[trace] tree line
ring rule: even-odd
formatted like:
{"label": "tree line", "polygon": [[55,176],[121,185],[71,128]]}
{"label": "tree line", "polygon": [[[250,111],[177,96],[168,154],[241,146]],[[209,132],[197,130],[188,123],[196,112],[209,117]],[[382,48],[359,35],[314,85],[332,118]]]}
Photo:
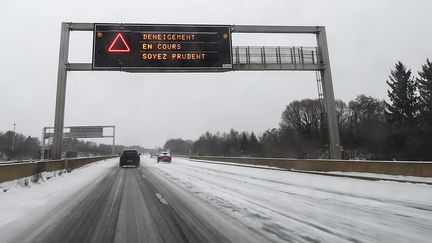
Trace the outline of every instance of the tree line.
{"label": "tree line", "polygon": [[13,131],[8,131],[4,133],[0,131],[0,159],[5,159],[5,160],[13,158],[14,159],[25,159],[36,158],[39,156],[40,142],[37,137],[26,136],[22,134],[18,133],[14,133]]}
{"label": "tree line", "polygon": [[[399,160],[432,160],[432,62],[428,59],[416,75],[401,62],[397,62],[392,70],[386,82],[389,88],[387,92],[389,101],[382,100],[362,94],[347,103],[340,100],[336,100],[336,110],[344,159]],[[214,134],[207,132],[194,141],[187,141],[180,139],[170,139],[165,143],[164,148],[184,154],[239,156],[285,157],[296,158],[328,158],[328,138],[326,120],[323,104],[317,99],[304,99],[300,101],[296,100],[288,104],[282,114],[279,127],[269,129],[258,136],[252,132],[238,131],[233,130],[223,133],[218,132]]]}
{"label": "tree line", "polygon": [[[63,141],[63,151],[71,151],[78,152],[82,156],[110,155],[113,151],[113,147],[112,144],[105,144],[101,143],[99,144],[95,142],[89,141],[85,141],[73,138],[65,138]],[[123,150],[128,149],[135,149],[141,152],[148,150],[142,147],[143,146],[135,145],[128,146],[122,145],[114,145],[114,154],[120,154]]]}

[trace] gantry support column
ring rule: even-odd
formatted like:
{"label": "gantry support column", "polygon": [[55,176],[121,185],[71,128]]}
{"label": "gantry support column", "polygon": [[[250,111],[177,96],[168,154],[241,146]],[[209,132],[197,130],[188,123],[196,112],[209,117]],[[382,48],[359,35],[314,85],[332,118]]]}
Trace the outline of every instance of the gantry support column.
{"label": "gantry support column", "polygon": [[326,31],[324,26],[319,26],[321,27],[317,27],[317,32],[316,34],[319,54],[318,56],[320,60],[319,61],[323,64],[323,68],[320,72],[322,81],[323,94],[325,110],[326,110],[327,124],[329,136],[329,150],[331,159],[342,159],[340,140],[339,130],[337,120],[336,107],[333,88],[329,54],[327,42]]}
{"label": "gantry support column", "polygon": [[54,129],[53,142],[52,155],[52,159],[61,159],[62,151],[63,133],[64,121],[65,105],[66,91],[67,69],[68,56],[69,46],[69,40],[70,34],[69,23],[63,22],[61,28],[60,51],[59,57],[58,72],[57,84],[56,103],[55,114]]}

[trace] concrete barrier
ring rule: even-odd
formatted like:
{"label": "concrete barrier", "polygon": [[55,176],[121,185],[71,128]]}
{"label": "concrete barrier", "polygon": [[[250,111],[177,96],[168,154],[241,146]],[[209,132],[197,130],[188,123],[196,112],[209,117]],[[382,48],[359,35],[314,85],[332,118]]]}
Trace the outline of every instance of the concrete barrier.
{"label": "concrete barrier", "polygon": [[402,161],[398,162],[388,161],[361,161],[339,160],[305,160],[295,159],[273,158],[262,158],[240,157],[203,156],[190,156],[189,159],[237,163],[278,167],[289,170],[298,170],[315,171],[328,172],[332,171],[345,172],[353,172],[372,173],[394,175],[428,177],[432,177],[432,162],[426,162]]}
{"label": "concrete barrier", "polygon": [[69,171],[76,169],[85,165],[93,163],[101,160],[113,158],[119,156],[97,156],[99,157],[81,158],[72,158],[65,160],[66,159],[59,160],[39,161],[27,163],[1,164],[0,165],[0,183],[13,180],[36,175],[42,172],[50,172],[57,171],[65,169]]}

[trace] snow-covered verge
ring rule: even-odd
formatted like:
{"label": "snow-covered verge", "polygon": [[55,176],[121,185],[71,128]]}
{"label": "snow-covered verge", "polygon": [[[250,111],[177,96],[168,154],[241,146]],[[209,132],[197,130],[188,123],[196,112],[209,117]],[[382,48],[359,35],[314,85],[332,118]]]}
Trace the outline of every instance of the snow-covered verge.
{"label": "snow-covered verge", "polygon": [[[349,172],[331,171],[327,172],[319,171],[304,171],[307,172],[313,172],[332,175],[348,176],[365,177],[380,179],[387,180],[393,180],[408,181],[417,182],[422,183],[420,182],[432,183],[432,177],[421,177],[411,176],[395,175],[381,174],[373,173],[353,172]],[[241,163],[225,162],[205,160],[189,159],[191,161],[201,162],[205,163],[209,163],[220,164],[237,166],[244,167],[260,168],[267,169],[272,169],[277,170],[288,171],[290,170],[277,167],[261,165],[247,164]],[[295,172],[304,172],[301,170],[292,170]]]}
{"label": "snow-covered verge", "polygon": [[66,170],[59,170],[61,171],[48,172],[44,172],[39,175],[21,178],[16,180],[0,183],[0,195],[3,191],[3,193],[9,192],[9,193],[14,190],[25,187],[28,188],[32,187],[32,186],[46,182],[49,180],[58,176],[63,176],[66,172]]}
{"label": "snow-covered verge", "polygon": [[214,207],[249,226],[259,233],[266,236],[269,241],[285,242],[429,242],[432,237],[432,185],[405,183],[382,181],[368,181],[355,179],[315,175],[263,169],[194,162],[185,159],[175,158],[171,164],[158,164],[148,158],[143,165],[158,174],[189,191]]}
{"label": "snow-covered verge", "polygon": [[3,183],[0,184],[0,235],[3,235],[11,229],[9,227],[12,222],[16,225],[27,224],[34,220],[38,217],[43,216],[48,217],[50,210],[59,205],[75,193],[100,180],[113,167],[117,165],[118,159],[107,159],[91,164],[72,171],[71,173],[63,173],[62,171],[51,173],[43,173],[41,178],[37,182],[31,177]]}
{"label": "snow-covered verge", "polygon": [[[294,172],[311,172],[324,175],[326,174],[331,175],[344,176],[363,177],[366,179],[389,180],[393,180],[397,181],[411,183],[409,182],[418,183],[424,183],[428,184],[432,183],[432,177],[418,177],[412,176],[392,175],[372,173],[354,172],[349,172],[331,171],[327,172],[319,171],[311,171],[295,170],[291,170]],[[189,159],[189,161],[218,164],[245,167],[258,168],[267,169],[271,169],[284,171],[288,171],[290,170],[277,167],[260,165],[247,164],[228,162],[213,161],[205,160]]]}
{"label": "snow-covered verge", "polygon": [[[421,183],[422,182],[432,183],[432,177],[418,177],[412,176],[392,175],[381,174],[371,173],[349,172],[348,172],[330,171],[332,172],[324,172],[326,174],[335,175],[343,175],[352,176],[367,177],[381,179],[399,180],[404,181],[409,181]],[[322,172],[317,171],[317,172],[322,173],[324,173]]]}
{"label": "snow-covered verge", "polygon": [[192,159],[184,158],[190,161],[194,161],[198,162],[207,163],[219,164],[226,165],[230,165],[244,167],[258,168],[267,169],[272,169],[277,170],[288,171],[288,169],[286,169],[278,167],[262,165],[258,165],[242,163],[226,162],[217,161],[205,160]]}

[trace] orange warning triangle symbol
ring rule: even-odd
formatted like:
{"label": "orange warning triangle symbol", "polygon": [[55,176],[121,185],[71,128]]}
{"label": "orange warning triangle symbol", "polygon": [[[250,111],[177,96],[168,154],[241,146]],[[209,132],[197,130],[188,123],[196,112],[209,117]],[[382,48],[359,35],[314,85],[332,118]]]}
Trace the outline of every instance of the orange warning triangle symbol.
{"label": "orange warning triangle symbol", "polygon": [[108,50],[110,52],[130,52],[130,49],[122,34],[120,33],[118,33],[118,34],[114,40],[111,44]]}

